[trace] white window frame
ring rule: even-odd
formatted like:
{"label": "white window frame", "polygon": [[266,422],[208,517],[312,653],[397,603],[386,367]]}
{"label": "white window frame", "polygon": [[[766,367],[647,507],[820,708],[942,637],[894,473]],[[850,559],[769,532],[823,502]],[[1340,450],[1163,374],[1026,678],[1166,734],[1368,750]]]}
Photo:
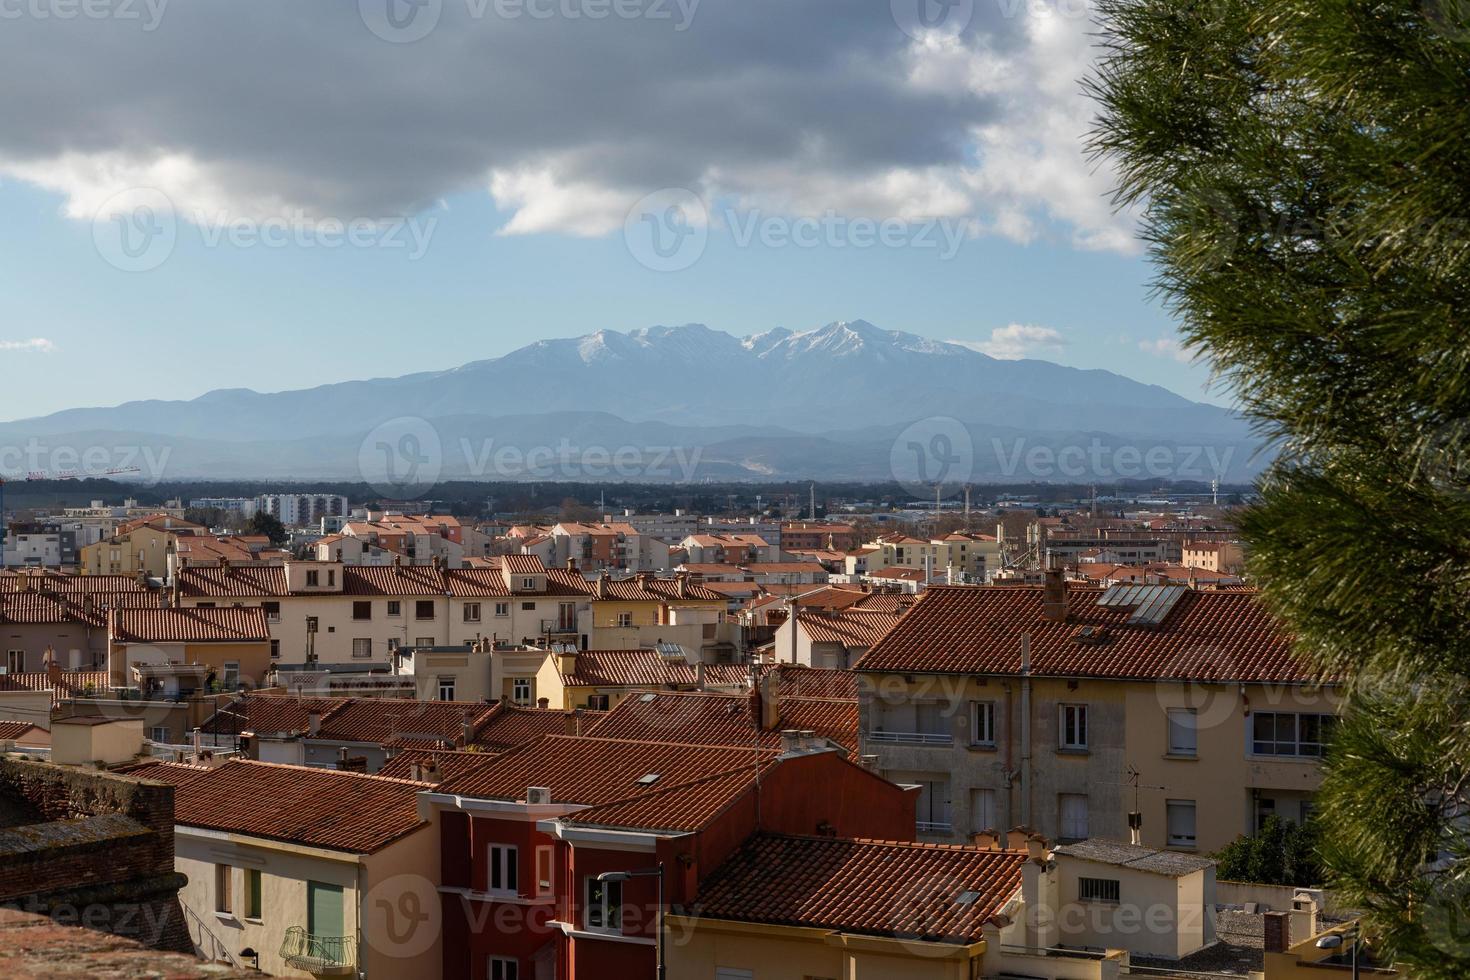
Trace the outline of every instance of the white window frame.
{"label": "white window frame", "polygon": [[[599,882],[594,874],[584,877],[584,925],[587,931],[612,935],[621,935],[624,903],[623,882],[619,881]],[[608,899],[613,890],[617,891],[615,907],[616,923],[609,924],[609,910],[612,906]],[[593,895],[594,888],[600,888],[600,898],[594,904]],[[598,913],[599,922],[594,923],[594,908]]]}
{"label": "white window frame", "polygon": [[[1336,716],[1328,713],[1305,711],[1254,711],[1247,726],[1247,750],[1250,755],[1263,758],[1317,761],[1325,756],[1325,730],[1336,723]],[[1283,716],[1292,718],[1292,737],[1290,741],[1284,740],[1274,733],[1269,740],[1257,739],[1255,734],[1257,722],[1264,717],[1272,718],[1274,727]],[[1316,718],[1317,730],[1317,741],[1307,741],[1302,738],[1302,718]],[[1265,745],[1271,746],[1270,750],[1262,750]],[[1310,751],[1303,751],[1303,747],[1310,747]]]}
{"label": "white window frame", "polygon": [[494,615],[498,618],[505,618],[510,616],[510,602],[496,602],[494,606]]}
{"label": "white window frame", "polygon": [[356,659],[371,659],[372,655],[372,642],[371,638],[354,638],[352,642],[351,658]]}
{"label": "white window frame", "polygon": [[[1085,751],[1089,749],[1088,734],[1088,705],[1084,703],[1065,703],[1058,706],[1058,748],[1064,751]],[[1069,740],[1067,731],[1069,714],[1073,720],[1073,738]]]}
{"label": "white window frame", "polygon": [[234,867],[227,864],[217,863],[215,867],[214,884],[214,912],[221,917],[233,917],[234,899],[233,893],[234,877]]}
{"label": "white window frame", "polygon": [[[156,743],[167,744],[171,744],[169,738],[169,730],[167,726],[149,726],[149,740]],[[159,737],[161,732],[162,737]]]}
{"label": "white window frame", "polygon": [[[1079,840],[1086,839],[1090,833],[1090,801],[1087,794],[1075,793],[1059,793],[1058,798],[1058,838],[1070,840]],[[1082,825],[1078,827],[1075,822],[1069,827],[1067,823],[1067,801],[1080,801]],[[1073,832],[1080,829],[1081,833]]]}
{"label": "white window frame", "polygon": [[468,622],[477,623],[481,621],[481,604],[478,602],[466,602],[463,607],[463,621]]}
{"label": "white window frame", "polygon": [[[1195,800],[1166,800],[1166,825],[1167,845],[1172,848],[1196,849],[1197,845],[1197,805]],[[1174,817],[1177,812],[1181,817],[1187,812],[1188,816],[1188,833],[1183,833],[1184,828],[1180,828],[1180,833],[1175,833]]]}
{"label": "white window frame", "polygon": [[[456,678],[452,676],[441,676],[437,678],[438,700],[442,702],[455,700],[456,684]],[[449,697],[445,696],[447,690]]]}
{"label": "white window frame", "polygon": [[536,868],[536,895],[542,895],[550,894],[554,889],[554,848],[550,845],[538,845],[535,852]]}
{"label": "white window frame", "polygon": [[[505,896],[515,896],[519,894],[518,882],[519,874],[518,849],[516,846],[496,843],[489,845],[487,853],[487,874],[486,885],[487,893]],[[499,884],[495,884],[498,876]]]}
{"label": "white window frame", "polygon": [[974,700],[970,702],[971,744],[977,746],[994,747],[996,743],[996,701]]}
{"label": "white window frame", "polygon": [[1198,756],[1198,719],[1196,710],[1192,708],[1169,708],[1167,714],[1168,755],[1191,758]]}
{"label": "white window frame", "polygon": [[[997,805],[998,795],[995,789],[986,787],[977,787],[970,790],[971,803],[971,829],[972,833],[998,829]],[[989,815],[987,819],[981,820],[982,809],[988,809]],[[983,808],[978,804],[983,800],[988,801]]]}
{"label": "white window frame", "polygon": [[527,705],[531,703],[533,692],[531,678],[512,678],[512,701],[518,704]]}

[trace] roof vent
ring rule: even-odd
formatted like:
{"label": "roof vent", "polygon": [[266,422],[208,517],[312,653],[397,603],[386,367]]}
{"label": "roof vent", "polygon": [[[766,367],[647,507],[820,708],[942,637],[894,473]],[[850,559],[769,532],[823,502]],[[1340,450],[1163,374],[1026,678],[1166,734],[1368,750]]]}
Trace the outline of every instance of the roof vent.
{"label": "roof vent", "polygon": [[650,773],[642,776],[635,782],[642,786],[651,786],[661,778],[661,774],[655,773]]}
{"label": "roof vent", "polygon": [[972,905],[980,899],[981,893],[974,890],[964,890],[955,899],[955,903],[959,905]]}
{"label": "roof vent", "polygon": [[656,694],[650,692],[642,695],[639,700],[643,703],[650,703],[656,700]]}

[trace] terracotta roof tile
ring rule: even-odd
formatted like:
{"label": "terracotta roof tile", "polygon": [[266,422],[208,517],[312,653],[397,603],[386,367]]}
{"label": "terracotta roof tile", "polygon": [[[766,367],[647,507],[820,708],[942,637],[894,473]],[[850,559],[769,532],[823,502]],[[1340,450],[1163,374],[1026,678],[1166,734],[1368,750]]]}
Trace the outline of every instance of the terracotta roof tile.
{"label": "terracotta roof tile", "polygon": [[231,761],[178,785],[175,795],[175,821],[180,824],[354,853],[373,853],[423,825],[418,817],[416,795],[429,784],[359,773],[246,761]]}
{"label": "terracotta roof tile", "polygon": [[[524,800],[528,786],[548,786],[554,801],[591,806],[626,799],[657,788],[683,784],[716,773],[753,765],[774,755],[770,751],[739,747],[705,746],[586,737],[549,736],[534,744],[502,754],[492,763],[440,784],[439,792],[498,800]],[[647,784],[638,781],[656,773],[659,778]]]}
{"label": "terracotta roof tile", "polygon": [[452,779],[489,763],[497,757],[498,753],[486,751],[406,749],[396,754],[384,764],[376,775],[396,778],[411,779],[413,766],[434,765],[437,769],[437,779],[428,781],[437,782]]}
{"label": "terracotta roof tile", "polygon": [[14,740],[22,738],[34,732],[41,731],[35,725],[25,722],[4,720],[0,720],[0,740]]}
{"label": "terracotta roof tile", "polygon": [[227,607],[113,610],[110,625],[111,640],[118,643],[215,642],[267,642],[271,638],[265,611],[260,607]]}
{"label": "terracotta roof tile", "polygon": [[[572,825],[674,832],[693,832],[705,827],[714,816],[756,784],[755,766],[743,765],[733,769],[704,776],[677,785],[663,785],[663,778],[649,790],[623,799],[594,806],[562,819]],[[762,774],[778,763],[772,758],[759,763]]]}
{"label": "terracotta roof tile", "polygon": [[308,728],[310,712],[316,711],[324,716],[346,704],[349,698],[305,698],[259,694],[246,694],[221,708],[201,726],[204,732],[212,734],[235,734],[250,732],[260,735],[274,735],[304,731]]}
{"label": "terracotta roof tile", "polygon": [[[1253,593],[1179,590],[1181,594],[1156,626],[1130,623],[1132,608],[1099,605],[1103,590],[1069,589],[1069,617],[1064,623],[1047,620],[1042,612],[1042,588],[1033,586],[954,586],[931,588],[891,632],[868,651],[855,667],[861,671],[1000,674],[1019,673],[1021,636],[1029,633],[1032,672],[1044,676],[1243,681],[1310,682],[1317,677],[1305,661],[1293,654],[1290,639]],[[1090,638],[1078,639],[1084,627],[1093,627]]]}
{"label": "terracotta roof tile", "polygon": [[647,741],[696,741],[702,744],[779,749],[781,729],[811,730],[855,754],[858,742],[858,701],[778,697],[779,723],[771,730],[760,729],[756,716],[758,710],[750,694],[722,694],[699,692],[658,692],[626,697],[587,733],[592,736]]}
{"label": "terracotta roof tile", "polygon": [[134,765],[116,768],[113,772],[148,780],[169,783],[176,786],[183,785],[211,771],[209,767],[192,765],[159,760],[145,762]]}
{"label": "terracotta roof tile", "polygon": [[[504,750],[532,743],[548,735],[567,734],[568,713],[557,709],[541,709],[501,703],[496,705],[493,711],[479,723],[475,733],[474,744],[486,749]],[[583,724],[589,726],[602,718],[603,712],[585,712]]]}
{"label": "terracotta roof tile", "polygon": [[232,564],[228,567],[190,565],[178,570],[176,574],[181,596],[194,598],[283,596],[288,594],[285,567],[280,565],[259,565],[241,566]]}
{"label": "terracotta roof tile", "polygon": [[835,644],[866,649],[875,643],[899,622],[900,617],[897,612],[886,612],[858,607],[830,613],[803,613],[798,610],[798,621],[812,642]]}
{"label": "terracotta roof tile", "polygon": [[852,933],[969,944],[982,939],[982,926],[1008,903],[1020,887],[1025,853],[958,846],[757,834],[729,858],[708,878],[689,912],[709,918],[839,930]]}
{"label": "terracotta roof tile", "polygon": [[50,675],[46,672],[29,672],[0,675],[0,691],[40,691],[51,690],[53,708],[69,698],[89,696],[87,692],[92,691],[91,696],[105,696],[110,693],[111,680],[107,671],[62,671],[57,682],[53,685]]}
{"label": "terracotta roof tile", "polygon": [[352,698],[323,717],[318,738],[339,741],[385,744],[396,737],[406,736],[441,740],[447,747],[464,745],[464,725],[467,719],[474,730],[499,706],[473,702],[427,701],[393,698]]}

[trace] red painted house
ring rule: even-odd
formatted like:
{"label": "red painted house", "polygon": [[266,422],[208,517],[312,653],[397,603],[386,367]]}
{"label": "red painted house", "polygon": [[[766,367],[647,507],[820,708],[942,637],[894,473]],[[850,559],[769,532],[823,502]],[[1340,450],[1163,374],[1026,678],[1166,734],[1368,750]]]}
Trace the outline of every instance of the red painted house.
{"label": "red painted house", "polygon": [[441,823],[445,980],[559,980],[655,977],[658,876],[598,882],[604,872],[653,872],[661,863],[664,906],[692,900],[701,882],[750,836],[756,832],[914,840],[914,804],[909,792],[846,760],[824,740],[793,731],[778,749],[690,745],[602,738],[553,736],[497,757],[443,782],[426,798]]}

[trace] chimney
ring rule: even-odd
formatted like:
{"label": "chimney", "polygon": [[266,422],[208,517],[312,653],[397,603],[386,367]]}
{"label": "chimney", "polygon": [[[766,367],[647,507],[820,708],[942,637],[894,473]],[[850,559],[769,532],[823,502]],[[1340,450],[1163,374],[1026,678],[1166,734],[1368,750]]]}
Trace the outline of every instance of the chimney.
{"label": "chimney", "polygon": [[557,659],[557,670],[564,675],[572,675],[576,673],[577,655],[575,648],[568,645],[563,647],[556,653]]}
{"label": "chimney", "polygon": [[90,618],[93,614],[95,606],[95,597],[90,593],[83,595],[82,604],[82,612],[84,616]]}
{"label": "chimney", "polygon": [[1266,953],[1286,953],[1289,943],[1290,932],[1289,925],[1289,913],[1281,911],[1271,911],[1264,914],[1264,948]]}
{"label": "chimney", "polygon": [[687,572],[681,572],[676,574],[677,595],[681,598],[687,598],[689,591],[689,576]]}
{"label": "chimney", "polygon": [[53,660],[47,664],[48,682],[53,689],[59,685],[62,679],[62,668]]}
{"label": "chimney", "polygon": [[988,829],[971,834],[970,842],[974,846],[990,850],[1001,850],[1001,835],[995,830]]}
{"label": "chimney", "polygon": [[1065,622],[1068,618],[1068,600],[1067,589],[1062,569],[1050,566],[1043,572],[1043,614],[1045,619],[1051,622]]}
{"label": "chimney", "polygon": [[349,768],[348,757],[348,750],[346,746],[339,747],[338,754],[337,768],[344,771]]}
{"label": "chimney", "polygon": [[1019,827],[1014,828],[1007,832],[1006,837],[1006,847],[1010,850],[1021,850],[1027,848],[1027,842],[1030,837],[1032,832],[1027,828]]}
{"label": "chimney", "polygon": [[1044,865],[1047,858],[1047,847],[1044,839],[1035,834],[1027,838],[1025,845],[1029,859],[1036,864]]}
{"label": "chimney", "polygon": [[600,599],[606,599],[608,596],[608,585],[609,577],[607,572],[604,568],[600,573],[596,582],[595,591],[595,598]]}
{"label": "chimney", "polygon": [[192,744],[194,761],[197,763],[203,753],[202,736],[202,731],[200,727],[195,727],[192,731]]}
{"label": "chimney", "polygon": [[461,725],[462,745],[468,745],[472,743],[474,739],[474,722],[472,712],[466,711],[463,716]]}
{"label": "chimney", "polygon": [[308,725],[307,732],[309,736],[314,737],[318,735],[320,731],[322,718],[322,713],[318,710],[308,711]]}
{"label": "chimney", "polygon": [[802,753],[806,751],[806,745],[802,732],[795,730],[782,730],[780,734],[780,743],[781,753],[789,755]]}
{"label": "chimney", "polygon": [[577,708],[572,710],[564,712],[564,734],[571,736],[581,736],[583,732],[583,723],[586,708]]}
{"label": "chimney", "polygon": [[431,756],[430,760],[420,764],[420,771],[421,781],[432,783],[439,783],[439,769],[436,761]]}
{"label": "chimney", "polygon": [[537,707],[540,709],[545,710],[549,708],[549,698],[545,697],[537,698]]}
{"label": "chimney", "polygon": [[701,691],[706,690],[705,664],[701,661],[696,663],[695,668],[695,684],[696,690]]}
{"label": "chimney", "polygon": [[758,687],[759,723],[762,730],[771,731],[776,729],[780,721],[779,696],[776,689],[774,672],[767,672],[761,679]]}
{"label": "chimney", "polygon": [[579,569],[575,557],[569,557],[566,561],[566,570],[572,573],[578,573]]}

